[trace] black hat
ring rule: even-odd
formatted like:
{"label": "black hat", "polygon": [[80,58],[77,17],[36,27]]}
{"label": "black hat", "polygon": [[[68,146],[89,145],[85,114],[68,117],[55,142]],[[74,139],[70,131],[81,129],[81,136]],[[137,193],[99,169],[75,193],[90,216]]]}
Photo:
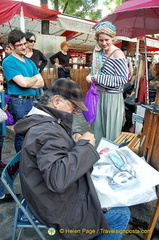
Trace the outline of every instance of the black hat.
{"label": "black hat", "polygon": [[49,90],[55,94],[59,95],[65,98],[66,99],[70,100],[72,102],[82,110],[84,111],[88,111],[87,107],[84,105],[83,101],[82,90],[78,84],[72,80],[70,79],[64,78],[60,78],[55,80],[54,80],[52,84],[49,88],[48,90]]}

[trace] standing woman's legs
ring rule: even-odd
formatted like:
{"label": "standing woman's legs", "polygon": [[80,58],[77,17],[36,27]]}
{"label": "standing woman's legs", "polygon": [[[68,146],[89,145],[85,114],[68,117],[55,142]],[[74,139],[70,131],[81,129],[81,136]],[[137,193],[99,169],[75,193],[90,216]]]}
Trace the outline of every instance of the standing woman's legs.
{"label": "standing woman's legs", "polygon": [[62,68],[58,68],[58,77],[61,78],[65,78],[65,72]]}

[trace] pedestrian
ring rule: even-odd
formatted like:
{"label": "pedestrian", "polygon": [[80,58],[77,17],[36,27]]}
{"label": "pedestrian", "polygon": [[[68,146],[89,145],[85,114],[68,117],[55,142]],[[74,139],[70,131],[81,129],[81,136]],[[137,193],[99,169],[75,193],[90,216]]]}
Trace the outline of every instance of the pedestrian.
{"label": "pedestrian", "polygon": [[[50,59],[51,63],[57,67],[58,69],[58,77],[61,78],[70,78],[70,71],[69,62],[70,58],[72,58],[69,52],[68,53],[69,48],[69,44],[65,41],[61,43],[60,48],[61,46],[61,51],[60,51],[57,53],[51,56]],[[59,62],[55,62],[54,59],[57,59],[58,61]]]}
{"label": "pedestrian", "polygon": [[127,47],[123,47],[122,50],[125,56],[127,62],[128,70],[128,79],[129,81],[133,73],[133,66],[132,62],[131,57],[128,56],[128,51]]}
{"label": "pedestrian", "polygon": [[[25,56],[32,60],[36,65],[40,73],[41,73],[47,64],[47,60],[41,51],[37,49],[34,49],[34,46],[36,42],[36,38],[35,34],[34,34],[30,32],[26,32],[25,35],[27,43],[27,54]],[[43,88],[40,88],[36,90],[36,99],[39,100],[40,98],[41,93],[43,92]]]}
{"label": "pedestrian", "polygon": [[[147,66],[148,64],[148,81],[149,83],[154,80],[155,76],[154,75],[154,66],[152,62],[148,61]],[[149,102],[151,103],[155,101],[156,91],[157,91],[156,87],[149,84],[148,83],[149,97]]]}
{"label": "pedestrian", "polygon": [[34,48],[36,42],[36,38],[35,34],[34,34],[30,32],[26,32],[25,35],[25,36],[27,43],[27,52],[25,56],[32,60],[36,65],[40,73],[41,73],[47,64],[47,60],[46,58],[40,50]]}
{"label": "pedestrian", "polygon": [[5,44],[4,42],[2,46],[5,53],[5,57],[6,57],[12,53],[12,50],[9,45],[8,42],[5,42]]}
{"label": "pedestrian", "polygon": [[[2,129],[3,127],[1,121],[0,124],[0,170],[4,170],[2,169],[4,168],[6,164],[2,161],[2,150],[4,139],[4,137],[2,133],[3,132]],[[0,71],[0,108],[2,108],[2,102],[3,100],[1,96],[2,96],[1,93],[3,91],[4,87],[3,85],[4,79],[2,71]],[[7,108],[6,105],[3,109],[4,112]]]}
{"label": "pedestrian", "polygon": [[85,78],[89,83],[93,81],[95,82],[98,90],[99,95],[99,99],[97,109],[96,121],[92,124],[93,132],[95,135],[96,143],[96,147],[103,136],[109,140],[114,141],[120,134],[121,132],[124,114],[123,88],[124,84],[127,82],[128,76],[128,72],[127,63],[123,52],[117,47],[113,44],[113,40],[116,35],[116,30],[115,26],[108,22],[103,22],[98,24],[95,28],[95,37],[97,44],[93,53],[93,59],[91,73]]}
{"label": "pedestrian", "polygon": [[[9,202],[13,201],[13,199],[11,195],[10,194],[6,194],[4,190],[3,186],[0,182],[0,204],[3,203]],[[2,155],[2,151],[4,139],[4,136],[2,134],[2,123],[0,123],[0,174],[1,176],[1,171],[5,168],[6,164],[1,160]],[[0,94],[3,90],[3,85],[0,85]],[[2,83],[2,79],[0,82],[1,83]]]}
{"label": "pedestrian", "polygon": [[[79,108],[84,111],[88,111],[83,102],[82,91],[78,84],[71,80],[66,78],[61,78],[54,81],[48,90],[43,93],[40,100],[32,109],[27,116],[17,122],[14,129],[16,133],[21,134],[25,136],[22,148],[22,157],[20,165],[20,175],[22,190],[23,194],[30,209],[34,216],[42,223],[49,227],[54,226],[59,232],[61,239],[67,239],[86,240],[91,239],[102,233],[101,228],[106,230],[110,227],[111,229],[124,230],[127,226],[130,216],[129,208],[116,208],[109,210],[104,214],[102,209],[94,186],[90,176],[92,170],[93,164],[98,161],[99,155],[94,147],[95,143],[94,135],[88,131],[81,135],[77,133],[73,135],[72,130],[73,118],[73,114],[76,114]],[[101,240],[108,239],[106,240],[121,239],[123,234],[107,234],[101,236]]]}
{"label": "pedestrian", "polygon": [[[12,52],[8,57],[4,59],[2,63],[3,71],[5,78],[7,82],[7,92],[10,96],[9,105],[9,109],[14,118],[15,123],[16,122],[29,112],[31,109],[35,100],[36,89],[44,86],[43,79],[37,69],[35,63],[31,60],[25,57],[27,48],[27,44],[26,40],[25,35],[22,31],[15,29],[9,33],[8,37],[8,41],[9,45],[12,50]],[[22,136],[15,134],[15,148],[17,153],[21,148],[23,138]]]}

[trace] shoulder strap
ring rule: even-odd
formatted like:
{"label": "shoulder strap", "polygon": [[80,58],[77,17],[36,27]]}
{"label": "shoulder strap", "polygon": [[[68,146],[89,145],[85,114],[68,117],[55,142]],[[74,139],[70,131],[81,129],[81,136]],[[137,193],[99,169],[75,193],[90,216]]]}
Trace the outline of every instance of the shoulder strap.
{"label": "shoulder strap", "polygon": [[104,62],[102,68],[103,68],[107,61],[108,61],[115,51],[119,50],[121,49],[116,48],[118,49],[116,49],[110,53],[106,60]]}

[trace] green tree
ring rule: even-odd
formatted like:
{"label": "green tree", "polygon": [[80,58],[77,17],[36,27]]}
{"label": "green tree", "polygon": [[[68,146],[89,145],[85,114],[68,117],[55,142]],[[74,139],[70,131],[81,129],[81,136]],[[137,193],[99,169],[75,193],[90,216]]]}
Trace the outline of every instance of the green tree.
{"label": "green tree", "polygon": [[69,14],[69,15],[83,18],[87,18],[93,20],[97,20],[101,19],[102,14],[102,10],[98,9],[96,9],[98,5],[98,0],[59,0],[61,1],[55,0],[50,0],[50,1],[54,7],[54,11],[55,10],[59,11],[65,14]]}
{"label": "green tree", "polygon": [[106,7],[107,5],[108,10],[113,11],[118,7],[124,2],[127,0],[103,0],[103,3]]}

